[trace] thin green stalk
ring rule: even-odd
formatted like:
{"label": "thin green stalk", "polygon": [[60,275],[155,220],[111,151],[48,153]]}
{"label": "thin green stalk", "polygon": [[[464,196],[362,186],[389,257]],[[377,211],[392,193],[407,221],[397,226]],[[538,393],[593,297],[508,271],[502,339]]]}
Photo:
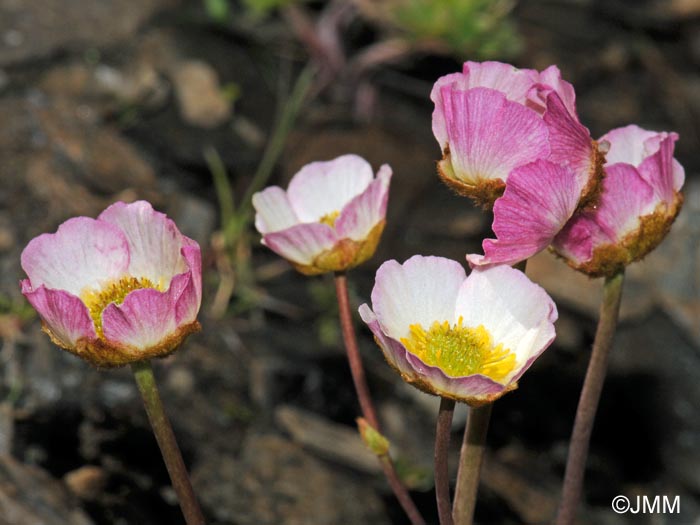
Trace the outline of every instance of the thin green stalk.
{"label": "thin green stalk", "polygon": [[[352,377],[362,414],[367,423],[376,431],[380,433],[380,426],[370,394],[356,338],[353,324],[347,285],[347,275],[343,272],[336,272],[335,277],[336,292],[339,308],[339,315],[343,338]],[[412,500],[407,489],[398,476],[393,462],[388,454],[381,454],[377,456],[393,492],[409,519],[412,525],[425,525],[425,521]]]}
{"label": "thin green stalk", "polygon": [[451,498],[450,497],[450,487],[448,467],[448,454],[452,421],[454,412],[455,401],[442,397],[441,398],[436,427],[434,461],[435,483],[435,488],[439,519],[440,525],[453,525]]}
{"label": "thin green stalk", "polygon": [[215,188],[220,211],[221,227],[223,231],[235,218],[235,206],[234,193],[228,177],[226,168],[217,150],[210,146],[204,149],[204,158],[211,173]]}
{"label": "thin green stalk", "polygon": [[300,74],[296,81],[292,91],[287,100],[271,137],[266,147],[259,165],[241,200],[238,214],[240,219],[247,222],[238,226],[240,230],[244,228],[252,214],[252,195],[261,190],[267,182],[278,159],[282,153],[288,136],[293,127],[300,110],[312,84],[316,69],[308,65]]}
{"label": "thin green stalk", "polygon": [[174,489],[177,495],[187,525],[204,525],[205,520],[191,485],[189,477],[171,426],[165,412],[159,395],[150,361],[141,361],[131,365],[137,385],[142,397],[147,414],[171,480]]}
{"label": "thin green stalk", "polygon": [[483,406],[470,408],[468,419],[460,454],[460,461],[454,498],[453,515],[455,525],[472,525],[476,502],[488,428],[493,404],[489,403]]}
{"label": "thin green stalk", "polygon": [[[250,183],[237,207],[234,196],[234,192],[228,177],[225,166],[216,150],[212,148],[205,149],[204,156],[213,178],[220,210],[222,230],[225,247],[230,252],[235,270],[235,284],[243,293],[254,284],[253,274],[250,262],[250,245],[247,228],[252,219],[252,196],[266,184],[283,150],[288,136],[294,124],[305,99],[309,92],[315,72],[312,67],[306,67],[298,77],[288,98],[281,107],[280,115]],[[233,284],[229,283],[228,288],[219,288],[225,292],[217,293],[217,305],[227,305],[233,290]]]}
{"label": "thin green stalk", "polygon": [[591,434],[605,379],[609,357],[618,321],[624,278],[624,271],[605,279],[600,313],[591,356],[580,397],[571,438],[560,505],[556,521],[557,525],[573,525],[583,490],[583,484]]}

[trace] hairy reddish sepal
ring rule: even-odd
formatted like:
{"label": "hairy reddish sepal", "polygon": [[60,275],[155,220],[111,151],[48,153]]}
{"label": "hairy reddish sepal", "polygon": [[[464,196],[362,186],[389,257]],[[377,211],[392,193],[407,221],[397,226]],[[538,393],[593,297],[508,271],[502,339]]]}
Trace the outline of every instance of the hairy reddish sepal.
{"label": "hairy reddish sepal", "polygon": [[598,204],[603,188],[603,180],[605,176],[604,166],[606,162],[605,153],[601,151],[599,143],[592,139],[591,162],[590,173],[586,184],[582,190],[577,209],[582,210],[594,207]]}
{"label": "hairy reddish sepal", "polygon": [[443,160],[439,161],[437,165],[437,169],[439,177],[444,183],[458,195],[471,198],[476,205],[487,211],[491,210],[495,201],[502,196],[506,186],[505,182],[499,178],[497,179],[485,179],[481,180],[476,184],[465,183],[454,176],[449,157],[449,148],[447,148]]}
{"label": "hairy reddish sepal", "polygon": [[683,204],[683,197],[682,193],[677,193],[672,208],[668,209],[665,203],[659,204],[653,213],[640,217],[638,228],[624,236],[618,243],[610,243],[602,244],[594,248],[590,259],[579,263],[564,256],[554,249],[554,253],[563,258],[569,266],[576,270],[595,278],[600,277],[611,277],[623,270],[630,264],[641,260],[661,243],[670,230]]}
{"label": "hairy reddish sepal", "polygon": [[374,226],[366,238],[360,241],[349,239],[341,239],[332,248],[321,253],[314,258],[311,264],[305,265],[291,262],[295,269],[301,273],[309,276],[332,272],[344,271],[355,267],[372,257],[376,250],[385,226],[385,219]]}
{"label": "hairy reddish sepal", "polygon": [[54,335],[48,325],[42,322],[42,330],[47,333],[52,342],[64,350],[81,358],[99,368],[111,368],[120,367],[132,363],[158,357],[162,358],[174,352],[184,341],[188,336],[201,330],[201,324],[197,321],[182,326],[155,345],[145,349],[141,349],[116,343],[102,339],[94,339],[82,338],[77,341],[75,347],[69,347]]}

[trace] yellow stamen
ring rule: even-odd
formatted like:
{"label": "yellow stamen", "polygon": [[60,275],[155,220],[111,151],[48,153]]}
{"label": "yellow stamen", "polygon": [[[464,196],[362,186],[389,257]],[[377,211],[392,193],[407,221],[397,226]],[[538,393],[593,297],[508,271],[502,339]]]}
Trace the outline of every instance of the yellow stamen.
{"label": "yellow stamen", "polygon": [[464,327],[462,316],[452,327],[448,321],[441,322],[435,321],[427,331],[419,324],[410,324],[408,337],[400,339],[408,350],[429,365],[438,367],[451,377],[460,377],[475,374],[483,374],[502,384],[515,366],[515,354],[500,344],[494,346],[492,337],[482,324],[475,328]]}
{"label": "yellow stamen", "polygon": [[320,223],[328,225],[332,227],[336,226],[335,225],[335,222],[339,215],[340,215],[340,211],[333,211],[321,217],[319,220]]}
{"label": "yellow stamen", "polygon": [[134,290],[148,288],[156,289],[163,292],[160,281],[156,286],[149,279],[144,277],[138,278],[127,276],[115,281],[111,281],[99,289],[86,289],[80,294],[80,298],[86,306],[93,321],[98,337],[103,338],[102,321],[102,314],[104,310],[109,304],[114,303],[118,305],[122,303],[127,295]]}

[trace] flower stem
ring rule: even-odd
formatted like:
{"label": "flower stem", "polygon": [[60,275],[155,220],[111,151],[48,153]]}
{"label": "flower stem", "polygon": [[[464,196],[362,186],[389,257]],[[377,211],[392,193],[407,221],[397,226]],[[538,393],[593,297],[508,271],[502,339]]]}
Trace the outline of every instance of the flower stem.
{"label": "flower stem", "polygon": [[341,327],[346,350],[353,381],[360,405],[363,416],[372,427],[379,431],[380,427],[374,406],[372,402],[367,383],[363,366],[354,331],[347,287],[347,276],[343,273],[339,272],[335,274],[335,283],[338,302]]}
{"label": "flower stem", "polygon": [[[335,277],[336,292],[338,301],[340,322],[346,351],[353,380],[363,416],[372,427],[379,432],[380,428],[377,416],[370,395],[356,339],[353,325],[347,286],[347,275],[343,272],[336,272]],[[407,489],[403,484],[397,474],[393,463],[389,455],[385,454],[378,458],[392,490],[410,521],[414,525],[425,525],[425,521],[418,510],[410,496]]]}
{"label": "flower stem", "polygon": [[448,455],[451,427],[453,417],[455,402],[447,398],[441,397],[436,427],[434,460],[435,478],[435,488],[439,519],[440,525],[453,525],[448,467]]}
{"label": "flower stem", "polygon": [[485,448],[485,443],[492,410],[493,403],[489,403],[483,406],[470,408],[468,419],[460,454],[460,461],[455,492],[453,511],[454,520],[456,525],[472,525],[481,470]]}
{"label": "flower stem", "polygon": [[607,369],[608,360],[618,319],[623,287],[624,272],[620,272],[605,279],[599,319],[589,363],[580,397],[571,438],[562,492],[562,497],[556,521],[556,525],[572,525],[583,490],[583,483],[590,439]]}
{"label": "flower stem", "polygon": [[165,412],[159,395],[150,361],[142,361],[131,364],[138,388],[141,394],[148,417],[165,463],[174,489],[177,495],[187,525],[204,525],[205,521],[201,510],[191,485],[187,471],[185,466],[171,426]]}

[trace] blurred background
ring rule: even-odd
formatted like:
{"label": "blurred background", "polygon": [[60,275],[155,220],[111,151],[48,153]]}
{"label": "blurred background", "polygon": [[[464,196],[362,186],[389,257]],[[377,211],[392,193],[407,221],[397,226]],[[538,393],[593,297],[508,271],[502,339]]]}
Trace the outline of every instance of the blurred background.
{"label": "blurred background", "polygon": [[[440,152],[431,132],[430,88],[439,76],[460,70],[462,61],[495,59],[538,70],[555,63],[576,87],[578,112],[594,137],[627,123],[680,133],[676,156],[686,169],[685,205],[668,238],[652,255],[628,270],[620,325],[592,443],[582,524],[699,524],[700,506],[700,4],[697,0],[364,0],[327,2],[284,0],[0,0],[0,524],[166,525],[183,522],[129,370],[98,371],[52,345],[19,290],[21,250],[31,238],[76,215],[94,216],[115,200],[148,199],[202,245],[205,267],[201,333],[191,337],[177,354],[156,363],[157,378],[210,525],[399,524],[407,522],[353,428],[358,409],[340,339],[332,278],[304,278],[261,245],[252,225],[250,194],[271,183],[284,185],[303,164],[351,152],[365,156],[375,167],[388,162],[394,169],[387,228],[376,257],[350,274],[354,305],[367,301],[377,266],[385,259],[430,253],[463,261],[490,233],[491,218],[442,186],[434,171]],[[495,404],[476,518],[480,524],[546,524],[554,515],[575,408],[593,337],[601,282],[577,274],[545,253],[530,262],[527,273],[551,292],[559,306],[558,339],[521,381],[520,388]],[[358,327],[369,381],[401,473],[429,522],[436,523],[432,478],[432,449],[437,400],[405,385],[385,363],[366,329]],[[609,507],[617,494],[680,497],[680,514],[618,516]],[[455,466],[466,411],[456,413],[450,465]]]}

